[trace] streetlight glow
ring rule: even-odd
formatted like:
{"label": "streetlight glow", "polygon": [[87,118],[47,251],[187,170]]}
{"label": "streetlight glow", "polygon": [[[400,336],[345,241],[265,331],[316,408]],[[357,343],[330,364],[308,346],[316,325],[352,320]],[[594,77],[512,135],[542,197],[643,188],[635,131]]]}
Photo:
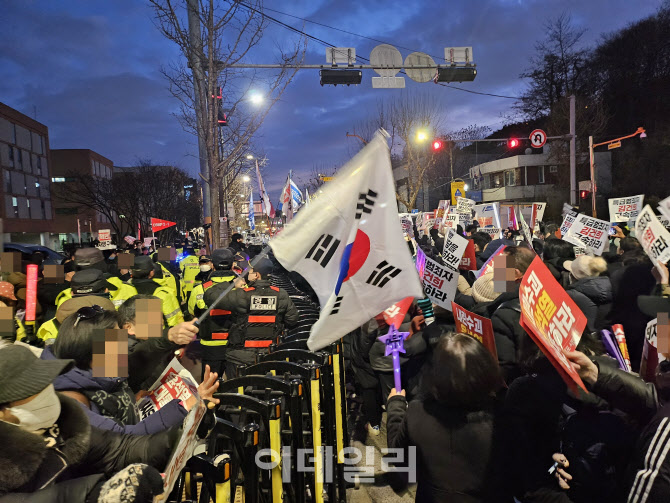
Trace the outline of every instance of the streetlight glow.
{"label": "streetlight glow", "polygon": [[253,160],[254,158],[255,157],[251,154],[247,154],[246,157],[247,160]]}
{"label": "streetlight glow", "polygon": [[257,92],[252,92],[254,93],[251,93],[249,98],[253,105],[259,105],[263,103],[264,99],[263,95],[261,93]]}
{"label": "streetlight glow", "polygon": [[244,175],[243,178],[243,182],[247,183],[248,182],[250,181],[250,177],[248,175]]}
{"label": "streetlight glow", "polygon": [[467,191],[469,190],[469,188],[468,184],[465,184],[464,186],[464,190]]}
{"label": "streetlight glow", "polygon": [[421,142],[426,140],[428,137],[427,133],[425,131],[421,130],[419,132],[418,130],[416,137],[417,141]]}

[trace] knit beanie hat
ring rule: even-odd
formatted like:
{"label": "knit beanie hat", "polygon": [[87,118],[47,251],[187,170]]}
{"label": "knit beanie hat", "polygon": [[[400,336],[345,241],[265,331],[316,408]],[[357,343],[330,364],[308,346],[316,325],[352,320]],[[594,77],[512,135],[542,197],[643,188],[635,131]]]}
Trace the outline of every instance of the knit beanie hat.
{"label": "knit beanie hat", "polygon": [[587,255],[583,255],[572,261],[564,261],[564,268],[572,274],[577,280],[588,277],[596,277],[603,273],[607,270],[607,263],[602,257],[592,257]]}
{"label": "knit beanie hat", "polygon": [[474,282],[472,286],[472,295],[476,302],[492,302],[501,294],[494,291],[494,272],[490,272],[483,275]]}

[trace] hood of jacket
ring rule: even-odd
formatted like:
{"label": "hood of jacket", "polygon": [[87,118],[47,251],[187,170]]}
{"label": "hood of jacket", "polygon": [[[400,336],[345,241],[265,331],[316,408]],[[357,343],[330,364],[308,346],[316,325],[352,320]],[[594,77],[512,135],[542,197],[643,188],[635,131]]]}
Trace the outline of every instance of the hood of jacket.
{"label": "hood of jacket", "polygon": [[613,294],[612,285],[609,277],[603,276],[599,276],[597,277],[593,277],[583,278],[574,282],[565,289],[568,290],[574,290],[581,293],[598,305],[610,303],[613,301]]}
{"label": "hood of jacket", "polygon": [[134,286],[138,293],[142,295],[154,295],[155,290],[161,285],[152,279],[143,278],[141,279],[134,278],[131,282],[132,286]]}
{"label": "hood of jacket", "polygon": [[[14,424],[0,421],[0,471],[0,495],[17,489],[28,483],[36,474],[40,470],[40,466],[47,455],[47,447],[42,436],[26,431]],[[90,439],[90,425],[84,411],[76,401],[58,393],[61,404],[61,412],[57,422],[64,445],[61,450],[69,466],[80,463],[88,451]]]}
{"label": "hood of jacket", "polygon": [[[53,382],[54,386],[57,391],[62,391],[66,390],[70,391],[91,390],[89,391],[102,390],[112,393],[117,389],[121,381],[119,378],[93,377],[91,370],[84,370],[74,367],[67,372],[56,377]],[[50,348],[45,348],[40,357],[42,359],[56,359]]]}

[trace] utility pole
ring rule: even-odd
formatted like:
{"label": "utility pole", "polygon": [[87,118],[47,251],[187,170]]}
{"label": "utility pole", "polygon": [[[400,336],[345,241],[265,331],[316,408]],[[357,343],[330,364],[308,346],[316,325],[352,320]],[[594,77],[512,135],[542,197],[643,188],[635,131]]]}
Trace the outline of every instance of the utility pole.
{"label": "utility pole", "polygon": [[[209,190],[210,176],[209,163],[205,140],[206,114],[203,113],[207,104],[207,98],[205,90],[205,77],[201,59],[203,54],[198,0],[187,0],[188,21],[190,50],[189,55],[189,65],[192,69],[194,82],[194,101],[197,125],[200,171],[201,177],[206,185],[202,192],[203,212],[204,224],[211,224],[210,189]],[[210,243],[212,234],[211,227],[209,231]]]}
{"label": "utility pole", "polygon": [[577,203],[577,192],[576,169],[576,132],[575,95],[570,95],[570,116],[569,121],[570,147],[570,204],[574,207]]}

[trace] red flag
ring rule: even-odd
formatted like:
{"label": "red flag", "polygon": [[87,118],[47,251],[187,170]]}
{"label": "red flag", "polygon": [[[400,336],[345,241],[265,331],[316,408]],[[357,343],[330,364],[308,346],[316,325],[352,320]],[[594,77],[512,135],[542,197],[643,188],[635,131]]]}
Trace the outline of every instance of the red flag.
{"label": "red flag", "polygon": [[157,232],[176,225],[176,222],[173,222],[165,220],[154,218],[152,216],[151,221],[152,232]]}
{"label": "red flag", "polygon": [[454,316],[456,331],[472,336],[484,345],[494,357],[497,362],[497,353],[491,320],[466,310],[462,307],[452,301],[452,311]]}
{"label": "red flag", "polygon": [[414,297],[406,297],[406,298],[394,304],[385,310],[382,314],[384,320],[388,326],[394,325],[398,330],[402,323],[406,314],[414,299]]}
{"label": "red flag", "polygon": [[519,295],[521,311],[520,324],[557,370],[566,383],[575,392],[578,386],[586,391],[583,382],[571,364],[564,355],[563,350],[574,351],[580,339],[587,322],[586,317],[549,271],[540,258],[536,257],[524,275],[519,290]]}
{"label": "red flag", "polygon": [[459,267],[459,269],[470,270],[476,270],[476,260],[474,244],[473,240],[469,238],[468,244],[461,260]]}

